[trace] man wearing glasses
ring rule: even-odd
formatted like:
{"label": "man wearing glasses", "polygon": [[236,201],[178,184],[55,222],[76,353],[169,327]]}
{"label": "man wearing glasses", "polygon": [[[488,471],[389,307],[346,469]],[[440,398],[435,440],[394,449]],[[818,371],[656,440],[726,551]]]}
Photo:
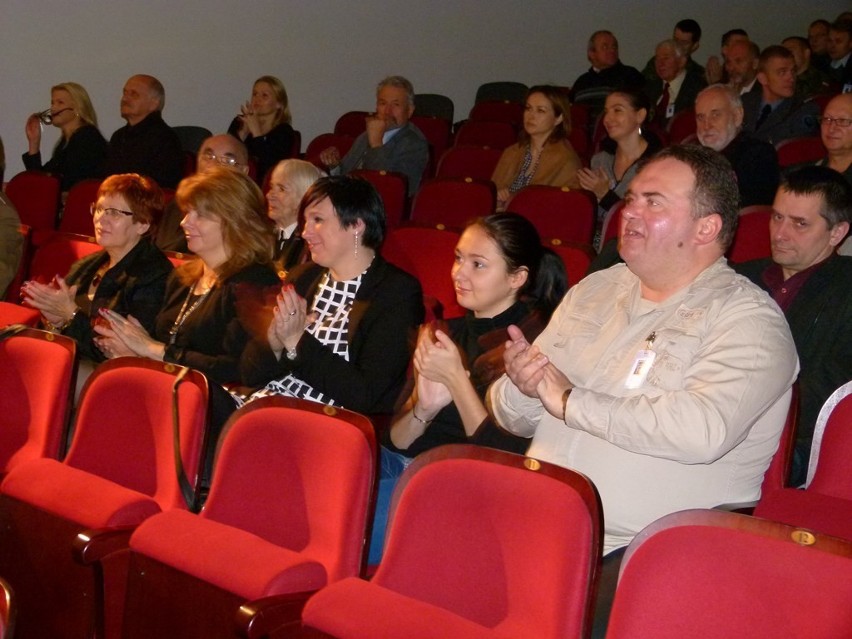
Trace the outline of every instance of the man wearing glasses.
{"label": "man wearing glasses", "polygon": [[[249,161],[247,148],[239,139],[227,134],[218,134],[204,140],[199,149],[196,164],[196,173],[204,172],[218,166],[223,166],[247,174],[249,173]],[[188,252],[185,235],[180,225],[183,215],[173,199],[167,205],[156,234],[155,243],[160,249],[165,251]]]}
{"label": "man wearing glasses", "polygon": [[816,164],[826,166],[837,171],[852,185],[852,92],[836,96],[826,105],[823,115],[820,119],[820,129],[822,142],[827,151],[827,156]]}

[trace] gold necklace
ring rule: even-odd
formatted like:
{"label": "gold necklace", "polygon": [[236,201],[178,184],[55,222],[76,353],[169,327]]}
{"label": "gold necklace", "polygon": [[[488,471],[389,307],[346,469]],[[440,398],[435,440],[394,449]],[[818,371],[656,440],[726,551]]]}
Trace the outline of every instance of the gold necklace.
{"label": "gold necklace", "polygon": [[185,299],[176,319],[169,331],[169,347],[175,344],[179,331],[187,319],[201,304],[207,297],[212,290],[212,286],[197,296],[197,298],[189,308],[187,307],[191,298],[196,295],[196,287],[201,281],[194,283]]}

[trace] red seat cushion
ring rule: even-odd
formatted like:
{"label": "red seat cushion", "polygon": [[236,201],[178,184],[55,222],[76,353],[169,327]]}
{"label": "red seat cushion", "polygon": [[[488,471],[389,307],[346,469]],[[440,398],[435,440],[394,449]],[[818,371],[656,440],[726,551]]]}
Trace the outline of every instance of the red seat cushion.
{"label": "red seat cushion", "polygon": [[68,520],[89,528],[113,526],[136,525],[160,511],[159,504],[148,496],[99,477],[71,467],[52,459],[37,459],[16,466],[5,478],[0,489],[2,493]]}
{"label": "red seat cushion", "polygon": [[341,639],[373,639],[377,637],[404,637],[408,639],[443,639],[447,638],[482,639],[508,638],[516,635],[502,633],[475,623],[437,606],[420,601],[356,578],[349,578],[325,588],[309,600],[302,614],[303,624],[323,631]]}
{"label": "red seat cushion", "polygon": [[174,510],[165,512],[146,521],[134,533],[131,539],[131,549],[247,599],[252,599],[277,594],[315,590],[325,586],[328,580],[326,569],[321,563],[296,552],[271,543],[251,533],[183,511]]}

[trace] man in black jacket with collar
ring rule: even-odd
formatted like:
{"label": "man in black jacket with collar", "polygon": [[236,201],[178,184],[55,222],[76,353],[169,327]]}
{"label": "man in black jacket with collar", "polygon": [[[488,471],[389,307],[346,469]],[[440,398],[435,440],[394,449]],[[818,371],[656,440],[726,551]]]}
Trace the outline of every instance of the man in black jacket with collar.
{"label": "man in black jacket with collar", "polygon": [[165,103],[165,91],[159,80],[150,75],[135,75],[128,79],[124,87],[120,105],[122,118],[127,121],[127,125],[117,130],[110,139],[108,148],[106,170],[107,175],[119,173],[138,173],[153,178],[161,188],[174,189],[183,176],[183,154],[179,139],[172,129],[163,121],[161,113]]}
{"label": "man in black jacket with collar", "polygon": [[835,171],[825,167],[809,166],[790,173],[779,188],[773,207],[775,211],[770,223],[772,259],[755,260],[737,266],[738,271],[766,290],[780,306],[788,321],[796,346],[801,366],[799,378],[800,404],[796,447],[790,485],[800,485],[805,479],[814,425],[822,405],[835,389],[852,379],[852,278],[852,258],[836,255],[836,249],[848,233],[852,216],[852,187]]}
{"label": "man in black jacket with collar", "polygon": [[772,45],[762,51],[759,59],[757,79],[761,86],[761,92],[751,92],[743,96],[744,118],[743,129],[754,137],[776,145],[783,140],[803,136],[814,136],[818,134],[819,107],[816,103],[795,95],[796,81],[795,60],[793,54],[781,45]]}

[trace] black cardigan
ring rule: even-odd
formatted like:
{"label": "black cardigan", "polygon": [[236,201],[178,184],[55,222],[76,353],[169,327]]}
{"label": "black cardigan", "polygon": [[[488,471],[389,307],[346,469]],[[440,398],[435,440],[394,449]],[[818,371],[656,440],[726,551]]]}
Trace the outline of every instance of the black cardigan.
{"label": "black cardigan", "polygon": [[131,315],[137,319],[148,332],[153,331],[155,319],[163,304],[167,278],[173,269],[171,262],[148,238],[143,238],[112,268],[104,274],[91,303],[86,296],[91,283],[99,268],[110,259],[106,251],[99,251],[80,260],[73,265],[66,279],[68,285],[78,285],[76,301],[80,309],[69,326],[62,332],[77,341],[81,357],[102,362],[105,358],[93,341],[95,334],[92,328],[92,318],[96,318],[100,308],[110,309],[123,316]]}
{"label": "black cardigan", "polygon": [[169,345],[169,333],[190,291],[175,272],[168,280],[164,306],[156,320],[155,337],[167,345],[164,360],[197,369],[207,375],[211,382],[226,384],[239,382],[239,359],[253,332],[258,330],[265,297],[280,282],[270,265],[252,264],[216,285],[209,295],[185,321],[177,334],[175,344]]}
{"label": "black cardigan", "polygon": [[92,125],[84,125],[75,131],[66,144],[61,137],[55,146],[51,159],[43,165],[40,152],[32,155],[24,153],[22,157],[24,165],[27,170],[42,170],[59,176],[61,180],[61,191],[67,191],[78,182],[85,179],[102,178],[104,174],[107,151],[107,142],[98,129]]}
{"label": "black cardigan", "polygon": [[[413,350],[415,329],[423,321],[424,313],[421,286],[417,280],[377,255],[362,279],[350,315],[348,331],[349,361],[335,354],[306,331],[297,346],[297,357],[292,361],[283,356],[277,361],[264,335],[251,343],[245,350],[241,364],[242,380],[248,386],[257,388],[290,373],[322,392],[347,409],[370,414],[392,414],[405,382],[405,373]],[[293,268],[287,279],[301,296],[305,297],[310,307],[326,269],[313,263],[307,263]]]}

